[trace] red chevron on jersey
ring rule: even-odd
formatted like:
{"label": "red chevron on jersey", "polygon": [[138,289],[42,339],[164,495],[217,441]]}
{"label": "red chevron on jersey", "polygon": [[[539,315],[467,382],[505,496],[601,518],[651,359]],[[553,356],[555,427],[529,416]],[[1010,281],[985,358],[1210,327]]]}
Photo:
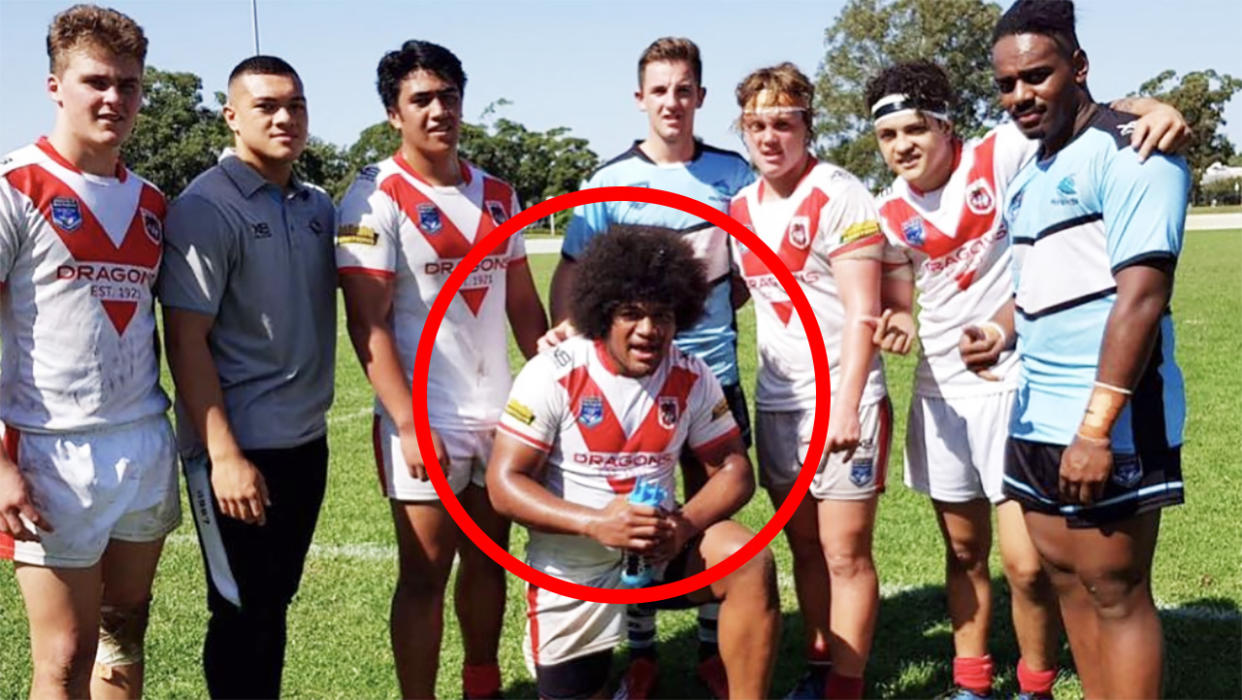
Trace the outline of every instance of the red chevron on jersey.
{"label": "red chevron on jersey", "polygon": [[[953,253],[970,242],[984,237],[994,230],[999,216],[993,162],[996,138],[994,133],[973,148],[974,159],[966,178],[962,204],[952,235],[944,233],[903,198],[893,198],[881,205],[880,213],[891,231],[895,232],[910,247],[924,252],[931,259],[942,258]],[[956,274],[955,278],[960,288],[965,289],[973,282],[977,269],[972,266]],[[956,158],[961,159],[962,143],[956,145]]]}
{"label": "red chevron on jersey", "polygon": [[[818,230],[820,213],[829,200],[828,195],[818,187],[814,187],[798,206],[787,226],[776,253],[788,270],[796,276],[804,270],[811,248],[811,243],[814,233]],[[758,278],[766,278],[763,284],[770,284],[774,277],[769,269],[759,256],[743,247],[740,255],[743,274],[749,281]],[[747,199],[735,199],[731,205],[730,215],[753,230]],[[793,314],[793,306],[784,294],[785,299],[768,299],[779,318],[787,325]]]}
{"label": "red chevron on jersey", "polygon": [[56,268],[55,279],[90,284],[92,294],[102,305],[118,334],[123,334],[145,295],[137,287],[149,289],[154,285],[162,254],[162,223],[165,213],[165,199],[156,189],[144,183],[139,197],[138,206],[119,246],[113,242],[89,207],[71,187],[40,166],[30,165],[10,171],[5,177],[11,186],[26,195],[57,235],[74,260],[70,263],[62,264]]}
{"label": "red chevron on jersey", "polygon": [[[419,231],[440,259],[433,272],[445,275],[468,254],[474,242],[480,240],[511,216],[512,189],[503,182],[486,176],[484,180],[484,206],[473,238],[468,240],[451,218],[426,195],[397,174],[384,179],[379,189],[388,194]],[[491,286],[471,277],[459,288],[459,294],[476,317]],[[476,271],[486,272],[497,267],[503,268],[507,266],[506,260],[490,256],[481,261]],[[394,159],[406,172],[423,181],[398,154]],[[466,184],[470,182],[470,169],[464,162],[461,168]]]}
{"label": "red chevron on jersey", "polygon": [[[620,457],[630,461],[647,454],[657,458],[666,451],[676,432],[678,418],[686,414],[688,396],[698,376],[684,367],[671,368],[648,413],[632,434],[627,435],[602,390],[590,375],[587,366],[577,366],[559,380],[569,396],[572,415],[576,417],[576,426],[590,454],[579,456],[588,460],[588,466],[596,459],[601,467],[607,467]],[[615,479],[609,477],[608,482],[615,492],[624,494],[631,490],[635,481],[633,477]],[[600,344],[596,342],[596,351],[602,364],[607,368],[614,364]]]}

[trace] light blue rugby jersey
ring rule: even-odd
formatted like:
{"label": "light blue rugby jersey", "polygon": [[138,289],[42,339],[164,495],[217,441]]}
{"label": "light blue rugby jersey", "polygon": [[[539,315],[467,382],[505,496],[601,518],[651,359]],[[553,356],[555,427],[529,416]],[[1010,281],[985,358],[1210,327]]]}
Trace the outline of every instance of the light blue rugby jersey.
{"label": "light blue rugby jersey", "polygon": [[[1028,162],[1011,184],[1005,211],[1013,253],[1018,351],[1021,361],[1020,385],[1010,431],[1017,438],[1067,446],[1079,427],[1095,380],[1105,327],[1116,298],[1115,273],[1137,263],[1175,263],[1182,245],[1190,176],[1184,160],[1155,154],[1142,164],[1128,142],[1134,116],[1101,107],[1087,127],[1051,159]],[[1181,445],[1186,409],[1182,374],[1174,359],[1174,332],[1171,313],[1167,308],[1159,323],[1152,356],[1111,436],[1114,451],[1123,453],[1163,449]]]}
{"label": "light blue rugby jersey", "polygon": [[[735,318],[730,299],[728,235],[702,219],[662,205],[633,202],[603,202],[577,207],[563,243],[562,256],[577,261],[591,238],[604,232],[613,224],[642,225],[665,228],[683,234],[705,259],[712,288],[703,315],[695,326],[677,335],[675,342],[679,348],[704,360],[723,385],[738,384],[740,380],[737,367]],[[732,196],[755,179],[747,160],[735,152],[714,148],[698,142],[691,162],[668,165],[657,164],[641,151],[637,140],[630,149],[602,166],[583,184],[583,189],[607,186],[633,186],[660,189],[693,198],[727,213]]]}

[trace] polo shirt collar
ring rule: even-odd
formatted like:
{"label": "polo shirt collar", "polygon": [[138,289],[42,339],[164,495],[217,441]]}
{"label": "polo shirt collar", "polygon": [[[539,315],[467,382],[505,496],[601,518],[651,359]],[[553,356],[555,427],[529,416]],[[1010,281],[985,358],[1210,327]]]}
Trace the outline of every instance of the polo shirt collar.
{"label": "polo shirt collar", "polygon": [[[224,148],[219,158],[219,164],[244,197],[249,198],[266,186],[276,186],[264,178],[253,168],[240,159],[232,148]],[[305,199],[309,193],[308,187],[294,175],[290,180],[289,196],[296,195]]]}

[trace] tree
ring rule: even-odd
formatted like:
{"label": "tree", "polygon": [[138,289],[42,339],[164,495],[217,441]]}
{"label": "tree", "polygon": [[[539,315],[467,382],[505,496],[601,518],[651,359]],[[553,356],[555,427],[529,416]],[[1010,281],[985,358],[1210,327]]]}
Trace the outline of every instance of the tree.
{"label": "tree", "polygon": [[1192,174],[1191,202],[1199,201],[1202,174],[1207,167],[1216,161],[1228,161],[1235,153],[1235,147],[1220,129],[1226,122],[1223,116],[1225,106],[1242,87],[1242,80],[1213,70],[1187,72],[1179,80],[1175,71],[1167,70],[1140,85],[1138,94],[1157,98],[1176,107],[1191,126],[1193,137],[1185,155]]}
{"label": "tree", "polygon": [[[490,124],[463,123],[461,127],[460,154],[475,165],[513,185],[523,206],[529,206],[550,197],[575,190],[597,165],[598,158],[585,139],[570,136],[570,128],[558,127],[542,132],[534,131],[517,122],[501,118]],[[350,178],[359,168],[387,157],[401,147],[400,134],[386,122],[379,122],[362,131],[358,139],[344,154]],[[493,114],[497,107],[509,104],[504,99],[488,105],[482,113],[484,119]]]}
{"label": "tree", "polygon": [[[192,73],[163,71],[148,65],[144,74],[144,103],[135,124],[134,132],[122,148],[122,156],[129,167],[157,185],[170,198],[175,197],[197,175],[215,163],[222,148],[231,143],[231,136],[218,111],[202,105],[202,80]],[[217,95],[217,102],[222,102],[221,96]]]}
{"label": "tree", "polygon": [[819,155],[877,186],[892,180],[877,148],[864,95],[866,81],[892,63],[918,59],[931,59],[945,69],[959,96],[951,111],[959,134],[972,135],[995,123],[996,108],[991,63],[991,32],[1001,12],[997,5],[980,0],[850,0],[825,33],[827,49],[816,79],[815,132]]}

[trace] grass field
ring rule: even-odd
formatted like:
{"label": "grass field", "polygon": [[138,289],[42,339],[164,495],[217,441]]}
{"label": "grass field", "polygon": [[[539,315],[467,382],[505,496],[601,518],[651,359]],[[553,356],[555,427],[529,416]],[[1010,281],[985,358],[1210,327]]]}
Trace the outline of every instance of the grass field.
{"label": "grass field", "polygon": [[[1239,409],[1242,405],[1242,231],[1189,233],[1179,271],[1174,304],[1181,362],[1189,390],[1190,418],[1184,458],[1188,505],[1167,510],[1155,566],[1154,590],[1161,606],[1168,651],[1167,693],[1170,697],[1235,698],[1242,696],[1239,666],[1242,653],[1239,511],[1242,507]],[[387,615],[396,562],[390,515],[377,487],[369,438],[371,393],[356,363],[342,326],[338,337],[337,396],[330,417],[331,464],[328,491],[300,593],[291,610],[284,693],[291,698],[393,698],[397,693],[387,634]],[[891,487],[881,501],[875,550],[884,596],[867,684],[868,697],[929,697],[950,684],[951,631],[944,608],[941,546],[928,501],[901,486],[899,458],[892,466]],[[158,698],[205,697],[199,657],[206,617],[202,563],[188,518],[169,540],[156,582],[148,642],[148,696]],[[0,699],[25,696],[30,673],[26,620],[9,563],[0,564]],[[674,698],[703,696],[693,674],[695,631],[693,612],[661,614],[662,694]],[[793,594],[788,547],[780,540],[773,544],[780,566],[784,627],[773,695],[784,695],[800,672],[801,627]],[[512,578],[500,661],[508,697],[531,697],[535,693],[520,652],[524,620],[523,583]],[[1017,692],[1012,670],[1016,657],[1004,585],[995,553],[996,591],[1002,598],[994,625],[992,654],[999,668],[1002,697]],[[437,693],[443,697],[459,697],[460,645],[456,622],[447,622]],[[888,360],[888,379],[899,418],[893,444],[902,445],[912,368],[910,360]],[[748,306],[741,314],[742,368],[749,392],[754,369],[754,314]],[[757,530],[774,511],[765,497],[757,496],[738,517]],[[534,256],[531,263],[541,289],[546,288],[556,256]],[[1055,688],[1061,697],[1079,697],[1082,689],[1068,671]],[[524,534],[515,529],[515,551],[521,550]]]}

